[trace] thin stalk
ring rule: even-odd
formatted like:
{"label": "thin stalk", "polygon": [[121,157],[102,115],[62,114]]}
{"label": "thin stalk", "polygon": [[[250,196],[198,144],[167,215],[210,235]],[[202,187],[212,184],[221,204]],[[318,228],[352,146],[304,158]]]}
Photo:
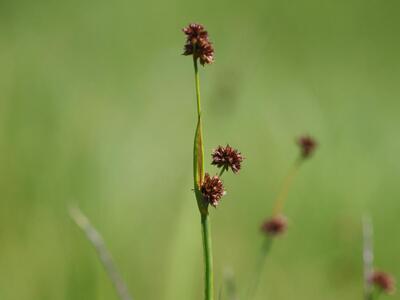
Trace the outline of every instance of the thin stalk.
{"label": "thin stalk", "polygon": [[223,167],[220,172],[219,175],[220,179],[221,178],[226,169],[227,168]]}
{"label": "thin stalk", "polygon": [[371,218],[366,215],[365,214],[362,220],[363,234],[363,256],[364,278],[364,300],[373,300],[373,290],[371,284],[369,280],[371,275],[373,271],[373,261],[374,257],[373,252],[373,227],[372,223]]}
{"label": "thin stalk", "polygon": [[201,115],[201,105],[200,88],[200,82],[198,68],[197,58],[193,57],[194,66],[195,74],[196,95],[197,103],[197,112],[199,118]]}
{"label": "thin stalk", "polygon": [[204,255],[205,277],[205,300],[214,300],[213,269],[212,248],[211,235],[211,231],[210,224],[209,215],[202,214],[201,217],[203,248]]}
{"label": "thin stalk", "polygon": [[197,124],[194,142],[194,153],[193,157],[194,177],[194,187],[196,198],[201,216],[201,226],[203,247],[204,259],[204,268],[205,300],[214,300],[213,273],[213,263],[212,252],[211,235],[210,222],[208,212],[208,205],[205,204],[200,190],[204,176],[204,152],[202,132],[201,105],[199,72],[198,67],[197,58],[193,56],[197,105]]}
{"label": "thin stalk", "polygon": [[271,248],[272,244],[272,238],[268,237],[264,240],[264,241],[261,247],[258,259],[257,259],[255,267],[253,274],[253,279],[250,283],[249,289],[248,291],[248,295],[246,299],[249,300],[253,299],[255,297],[256,293],[264,267],[266,258]]}
{"label": "thin stalk", "polygon": [[[197,123],[194,142],[193,157],[194,184],[194,188],[197,196],[199,194],[198,191],[200,188],[204,175],[204,152],[202,132],[201,106],[199,73],[198,68],[197,59],[193,57],[194,66],[196,94],[197,108]],[[198,202],[200,211],[204,211],[202,210],[201,205],[198,198]]]}
{"label": "thin stalk", "polygon": [[236,284],[233,271],[232,270],[229,272],[225,272],[224,280],[226,291],[226,300],[238,300]]}
{"label": "thin stalk", "polygon": [[222,284],[219,290],[218,299],[218,300],[222,300],[223,298],[223,286]]}
{"label": "thin stalk", "polygon": [[288,174],[285,177],[278,195],[275,201],[275,205],[273,211],[273,215],[279,214],[282,210],[290,188],[300,166],[301,160],[296,160],[295,162],[289,170]]}
{"label": "thin stalk", "polygon": [[69,211],[71,219],[75,222],[78,227],[85,233],[86,237],[95,249],[98,255],[99,259],[103,266],[107,274],[115,289],[118,296],[121,300],[132,300],[127,287],[117,269],[110,253],[106,247],[104,241],[102,237],[99,233],[93,226],[85,215],[76,207],[71,207]]}
{"label": "thin stalk", "polygon": [[371,300],[378,300],[381,294],[381,290],[377,289],[374,290],[376,291],[373,291],[370,293],[368,298],[366,299]]}

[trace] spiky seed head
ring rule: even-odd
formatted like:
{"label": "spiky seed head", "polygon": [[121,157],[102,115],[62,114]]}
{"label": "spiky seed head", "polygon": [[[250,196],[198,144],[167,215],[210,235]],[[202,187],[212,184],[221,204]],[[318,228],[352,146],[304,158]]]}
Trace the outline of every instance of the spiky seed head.
{"label": "spiky seed head", "polygon": [[221,199],[225,194],[226,193],[222,182],[218,176],[213,176],[211,177],[207,172],[205,175],[200,189],[204,199],[207,203],[215,207],[219,204],[219,202]]}
{"label": "spiky seed head", "polygon": [[310,136],[303,136],[298,139],[297,144],[299,145],[301,153],[301,157],[304,159],[308,158],[312,155],[315,150],[317,146],[317,141],[316,143],[315,139]]}
{"label": "spiky seed head", "polygon": [[369,279],[370,283],[377,288],[388,294],[393,294],[395,291],[395,281],[393,277],[389,274],[385,272],[379,271],[374,271],[371,275]]}
{"label": "spiky seed head", "polygon": [[230,168],[233,172],[234,173],[238,173],[241,168],[241,162],[242,164],[244,158],[241,153],[237,150],[233,148],[228,144],[226,147],[219,146],[215,149],[213,150],[212,157],[212,165],[216,165],[219,168],[224,168],[227,170]]}
{"label": "spiky seed head", "polygon": [[286,231],[287,227],[287,220],[285,216],[281,215],[277,215],[268,219],[262,224],[261,228],[262,232],[263,232],[269,236],[278,236],[282,234]]}
{"label": "spiky seed head", "polygon": [[214,62],[214,49],[211,42],[209,40],[208,33],[205,29],[203,25],[194,23],[192,23],[182,29],[186,37],[186,42],[184,46],[184,51],[183,55],[193,55],[195,59],[199,59],[200,63],[204,66],[206,64],[210,64]]}

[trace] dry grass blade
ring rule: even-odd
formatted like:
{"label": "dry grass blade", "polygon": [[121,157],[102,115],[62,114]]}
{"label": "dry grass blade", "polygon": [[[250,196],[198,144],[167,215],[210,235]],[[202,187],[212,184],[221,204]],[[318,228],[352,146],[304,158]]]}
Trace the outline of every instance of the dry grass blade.
{"label": "dry grass blade", "polygon": [[110,253],[107,249],[105,245],[104,241],[102,237],[97,230],[93,227],[88,219],[82,212],[79,208],[75,207],[70,207],[69,212],[70,216],[72,219],[80,228],[85,234],[87,238],[94,247],[103,266],[106,272],[113,284],[118,295],[121,300],[132,300],[132,298],[129,294],[128,290],[122,278],[118,272],[114,263],[112,257]]}

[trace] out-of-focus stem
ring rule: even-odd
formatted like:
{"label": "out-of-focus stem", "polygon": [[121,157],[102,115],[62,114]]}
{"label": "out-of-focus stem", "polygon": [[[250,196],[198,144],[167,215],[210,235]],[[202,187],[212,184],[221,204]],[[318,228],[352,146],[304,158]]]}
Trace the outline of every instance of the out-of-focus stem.
{"label": "out-of-focus stem", "polygon": [[112,257],[110,253],[107,249],[105,245],[104,241],[102,237],[98,232],[91,224],[87,217],[76,207],[71,207],[69,211],[71,219],[75,222],[78,227],[85,233],[86,237],[89,241],[94,247],[98,255],[99,259],[103,266],[109,278],[113,284],[118,295],[121,300],[132,300],[132,298],[129,294],[128,290],[113,261]]}
{"label": "out-of-focus stem", "polygon": [[224,299],[229,300],[238,300],[237,289],[234,274],[233,270],[226,270],[224,276],[224,285],[226,292]]}
{"label": "out-of-focus stem", "polygon": [[373,261],[374,257],[373,252],[373,227],[372,222],[370,216],[364,215],[362,220],[363,234],[363,251],[364,285],[364,300],[370,300],[374,299],[373,294],[373,290],[369,280],[371,275],[373,271]]}
{"label": "out-of-focus stem", "polygon": [[267,237],[263,242],[262,246],[261,247],[258,259],[257,259],[253,275],[253,278],[251,282],[248,290],[248,294],[246,299],[249,300],[253,299],[255,297],[259,283],[265,263],[266,258],[270,250],[272,245],[272,241],[273,241],[271,237]]}
{"label": "out-of-focus stem", "polygon": [[273,214],[275,215],[280,214],[282,210],[290,188],[300,166],[301,162],[300,158],[299,160],[296,160],[285,177],[278,195],[275,201],[275,205],[273,210]]}
{"label": "out-of-focus stem", "polygon": [[369,297],[365,299],[372,300],[377,300],[379,299],[381,294],[381,290],[377,289],[374,290],[372,289],[368,296]]}

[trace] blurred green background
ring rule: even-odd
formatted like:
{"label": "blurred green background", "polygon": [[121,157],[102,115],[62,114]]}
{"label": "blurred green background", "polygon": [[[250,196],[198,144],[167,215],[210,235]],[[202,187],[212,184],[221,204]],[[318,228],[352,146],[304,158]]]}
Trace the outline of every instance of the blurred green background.
{"label": "blurred green background", "polygon": [[[298,153],[294,139],[304,133],[314,134],[320,145],[315,156],[303,166],[290,192],[285,211],[290,221],[289,232],[276,242],[266,265],[257,299],[362,299],[361,216],[368,212],[374,221],[376,265],[400,278],[399,193],[400,159],[399,80],[400,76],[399,1],[326,1],[178,1],[55,1],[49,0],[23,1],[2,0],[0,7],[0,300],[118,299],[89,242],[67,215],[68,204],[75,203],[84,211],[103,235],[135,299],[202,299],[202,256],[199,217],[192,191],[192,146],[195,124],[195,94],[191,58],[181,56],[184,38],[181,28],[191,22],[200,22],[206,25],[216,49],[216,63],[201,70],[206,158],[217,144],[231,143],[247,157],[241,175],[227,174],[224,180],[228,193],[218,209],[212,211],[213,235],[217,291],[223,283],[225,274],[233,272],[239,291],[244,291],[262,240],[259,230],[260,222],[269,215],[281,181]],[[207,164],[209,172],[217,171]]]}

